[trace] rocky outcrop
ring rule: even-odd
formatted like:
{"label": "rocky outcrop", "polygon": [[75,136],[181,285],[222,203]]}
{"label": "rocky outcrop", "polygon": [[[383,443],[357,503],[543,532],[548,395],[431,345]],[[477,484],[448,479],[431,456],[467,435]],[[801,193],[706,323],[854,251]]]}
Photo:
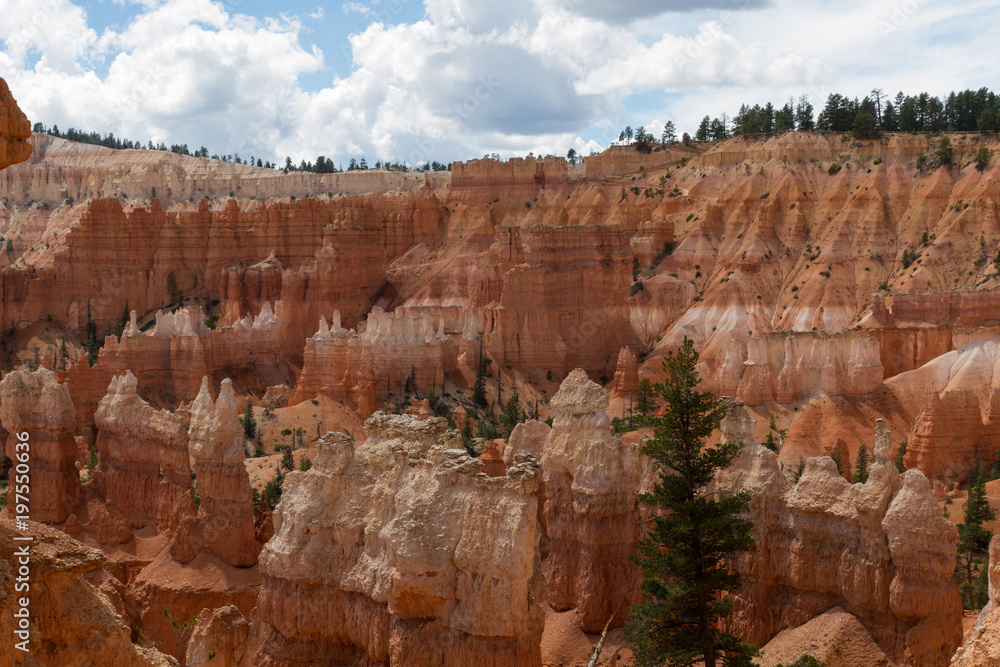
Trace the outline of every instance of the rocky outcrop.
{"label": "rocky outcrop", "polygon": [[784,630],[761,648],[760,667],[771,667],[794,664],[802,655],[810,655],[827,667],[890,667],[894,665],[874,641],[869,633],[857,618],[841,609],[836,607],[796,628]]}
{"label": "rocky outcrop", "polygon": [[350,400],[361,416],[371,415],[376,405],[376,398],[384,400],[390,392],[400,395],[434,389],[442,393],[445,379],[456,369],[457,347],[439,312],[423,312],[417,308],[404,309],[399,313],[387,313],[375,307],[357,333],[342,328],[339,310],[334,313],[331,326],[321,317],[318,332],[306,341],[302,375],[290,403],[295,404],[319,394],[325,394],[334,398]]}
{"label": "rocky outcrop", "polygon": [[957,529],[942,516],[926,477],[919,470],[909,470],[901,477],[890,459],[893,445],[885,426],[878,424],[870,476],[865,484],[851,484],[839,475],[830,457],[810,458],[798,483],[792,486],[780,471],[774,454],[752,440],[753,421],[742,405],[735,404],[723,425],[723,438],[744,440],[746,447],[732,468],[719,472],[716,490],[754,489],[752,508],[756,548],[735,564],[744,577],[744,588],[735,602],[736,613],[728,622],[738,635],[763,645],[783,629],[798,627],[836,605],[858,618],[891,661],[914,665],[944,665],[962,639],[961,606],[953,573],[956,555]]}
{"label": "rocky outcrop", "polygon": [[[554,419],[553,427],[545,440],[542,462],[544,478],[544,522],[548,545],[546,578],[548,604],[557,611],[577,608],[585,632],[600,632],[621,604],[622,611],[639,600],[640,568],[628,558],[636,549],[644,528],[640,522],[637,495],[643,472],[642,454],[635,445],[629,446],[612,436],[607,414],[608,392],[588,378],[583,370],[575,369],[563,382],[550,404]],[[625,619],[623,611],[612,622],[619,625]]]}
{"label": "rocky outcrop", "polygon": [[994,536],[989,546],[989,579],[988,590],[989,600],[986,606],[981,610],[971,635],[963,646],[958,649],[951,661],[951,667],[986,667],[990,665],[1000,664],[1000,536]]}
{"label": "rocky outcrop", "polygon": [[418,419],[377,413],[364,424],[369,440],[356,444],[345,434],[319,442],[320,451],[310,472],[289,472],[275,517],[275,534],[260,556],[263,584],[256,612],[264,637],[253,659],[256,665],[292,665],[317,660],[382,664],[491,665],[541,665],[539,646],[543,619],[544,586],[536,550],[538,463],[524,455],[502,478],[479,475],[483,463],[466,455],[457,432],[447,431],[443,418]]}
{"label": "rocky outcrop", "polygon": [[210,553],[236,567],[250,567],[256,564],[261,545],[256,541],[251,487],[244,459],[243,431],[239,419],[239,410],[230,379],[223,380],[217,402],[211,399],[210,378],[204,377],[200,391],[191,408],[188,449],[193,466],[200,500],[197,515],[183,517],[171,548],[172,552],[181,563],[190,562],[200,552]]}
{"label": "rocky outcrop", "polygon": [[619,351],[617,366],[615,373],[611,392],[611,396],[615,398],[622,397],[633,397],[638,388],[639,381],[638,364],[635,354],[628,348],[623,348]]}
{"label": "rocky outcrop", "polygon": [[[72,399],[65,386],[58,383],[54,373],[45,368],[36,372],[16,371],[7,374],[0,383],[0,419],[7,434],[6,455],[15,465],[11,470],[14,475],[29,475],[23,482],[30,482],[28,516],[35,521],[57,524],[66,520],[81,497],[79,471],[76,466],[77,446],[74,439],[75,423]],[[18,514],[13,493],[7,511],[8,515]],[[16,481],[12,479],[12,485],[22,483],[18,476]],[[24,467],[19,473],[18,464]]]}
{"label": "rocky outcrop", "polygon": [[60,379],[67,382],[74,397],[79,433],[86,439],[90,438],[94,414],[110,379],[121,373],[132,372],[137,380],[137,391],[150,401],[173,408],[184,402],[192,402],[200,390],[202,377],[235,369],[259,376],[258,386],[290,377],[280,340],[281,322],[275,317],[270,304],[265,302],[256,316],[239,318],[231,325],[209,330],[204,323],[205,315],[201,307],[185,307],[176,312],[156,311],[154,328],[145,334],[139,331],[134,310],[121,336],[107,336],[94,367],[82,353],[78,360],[59,373]]}
{"label": "rocky outcrop", "polygon": [[15,101],[5,81],[0,77],[0,169],[4,169],[10,166],[27,160],[33,150],[27,140],[30,136],[30,123]]}
{"label": "rocky outcrop", "polygon": [[185,662],[189,665],[196,665],[211,662],[213,667],[251,667],[249,643],[248,639],[250,624],[233,604],[212,610],[204,609],[197,617],[197,623],[187,646]]}
{"label": "rocky outcrop", "polygon": [[[102,553],[75,540],[61,531],[30,521],[26,531],[16,531],[12,523],[4,521],[0,523],[0,550],[6,555],[15,554],[27,544],[30,554],[30,591],[18,593],[15,589],[16,578],[20,576],[16,558],[0,558],[0,629],[6,640],[0,644],[0,663],[7,665],[84,667],[90,665],[105,665],[109,667],[141,667],[173,664],[154,649],[140,649],[130,641],[130,630],[108,598],[86,580],[84,575],[99,569],[106,558]],[[14,634],[22,628],[14,614],[22,608],[18,601],[28,595],[30,620],[25,637]],[[15,644],[25,640],[28,652],[15,649]],[[31,542],[14,541],[22,535],[31,535]]]}
{"label": "rocky outcrop", "polygon": [[864,333],[851,331],[830,336],[807,333],[769,334],[742,341],[733,338],[727,347],[725,356],[714,375],[709,374],[708,387],[717,394],[734,397],[752,406],[771,401],[787,404],[816,389],[835,396],[859,396],[871,393],[881,384],[883,371],[877,341]]}
{"label": "rocky outcrop", "polygon": [[623,226],[600,225],[578,225],[557,227],[499,228],[487,257],[480,258],[471,287],[472,310],[466,318],[463,334],[463,348],[473,359],[478,353],[478,336],[485,333],[490,358],[503,362],[564,375],[575,367],[598,373],[614,374],[619,350],[631,341],[627,300],[631,281],[630,254],[627,231]]}
{"label": "rocky outcrop", "polygon": [[126,518],[133,529],[151,526],[162,532],[177,528],[178,514],[194,511],[187,441],[183,419],[172,412],[156,410],[137,395],[137,378],[130,372],[113,378],[95,416],[98,432],[96,444],[100,462],[93,474],[93,485],[111,512]]}

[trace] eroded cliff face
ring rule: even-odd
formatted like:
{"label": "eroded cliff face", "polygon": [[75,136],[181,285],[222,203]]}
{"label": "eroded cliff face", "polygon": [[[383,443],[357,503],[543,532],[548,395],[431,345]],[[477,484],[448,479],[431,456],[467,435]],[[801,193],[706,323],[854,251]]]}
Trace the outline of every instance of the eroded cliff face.
{"label": "eroded cliff face", "polygon": [[93,486],[105,502],[109,512],[124,517],[132,528],[136,529],[151,525],[161,532],[176,529],[179,511],[193,511],[193,496],[189,493],[191,481],[185,426],[181,417],[170,412],[156,410],[137,395],[137,378],[130,372],[113,378],[96,412],[95,419],[99,432],[95,445],[101,459],[93,474]]}
{"label": "eroded cliff face", "polygon": [[30,123],[15,101],[5,81],[0,77],[0,169],[4,169],[10,166],[25,161],[31,154],[31,147],[27,140],[30,135]]}
{"label": "eroded cliff face", "polygon": [[200,391],[191,408],[188,449],[197,481],[200,503],[196,515],[189,514],[180,520],[171,550],[179,562],[188,563],[200,553],[210,553],[237,567],[250,567],[256,564],[261,545],[256,541],[250,481],[244,461],[243,430],[239,420],[239,411],[231,380],[222,381],[217,402],[212,400],[209,377],[204,377]]}
{"label": "eroded cliff face", "polygon": [[638,540],[644,532],[637,496],[644,471],[644,458],[637,445],[626,445],[612,435],[607,414],[608,392],[588,378],[584,370],[576,369],[570,373],[551,402],[554,415],[553,427],[545,439],[542,460],[544,483],[544,522],[548,551],[546,578],[549,605],[555,610],[578,609],[585,632],[599,632],[622,604],[621,611],[612,621],[617,626],[624,621],[626,608],[639,601],[640,569],[628,557],[637,551]]}
{"label": "eroded cliff face", "polygon": [[14,643],[22,640],[13,633],[19,626],[13,614],[21,609],[15,589],[16,579],[19,575],[16,564],[7,557],[0,559],[0,630],[6,639],[0,646],[0,660],[4,665],[81,667],[98,664],[110,667],[143,667],[173,664],[155,649],[141,649],[130,641],[130,629],[107,597],[85,579],[84,575],[99,569],[106,558],[99,550],[87,546],[44,524],[29,522],[25,531],[16,530],[12,523],[0,520],[0,547],[5,555],[13,554],[26,543],[14,540],[27,534],[32,535],[30,563],[30,625],[26,652],[16,649]]}
{"label": "eroded cliff face", "polygon": [[[30,493],[29,515],[32,520],[48,523],[60,523],[66,520],[82,496],[76,463],[77,447],[74,437],[75,419],[72,400],[66,387],[58,383],[55,373],[47,369],[36,371],[15,371],[7,374],[0,383],[0,419],[7,434],[6,454],[11,461],[21,463],[30,477]],[[26,452],[29,460],[22,460]]]}
{"label": "eroded cliff face", "polygon": [[274,517],[275,535],[261,554],[260,565],[264,580],[255,615],[263,637],[254,659],[257,665],[291,665],[316,660],[368,661],[375,664],[506,665],[541,665],[539,648],[545,591],[537,550],[537,490],[539,467],[532,457],[522,457],[502,478],[479,475],[483,462],[467,457],[456,431],[446,431],[444,420],[377,414],[365,422],[369,440],[356,444],[344,434],[331,434],[320,443],[320,452],[311,471],[287,474],[282,500]]}
{"label": "eroded cliff face", "polygon": [[184,307],[175,312],[157,311],[154,316],[155,325],[149,332],[141,333],[133,310],[120,338],[109,335],[99,353],[97,363],[92,367],[82,349],[77,362],[68,364],[57,375],[72,388],[77,418],[77,431],[87,442],[91,441],[97,406],[102,399],[108,383],[116,375],[131,372],[137,383],[137,391],[159,406],[176,407],[179,403],[191,403],[199,393],[203,376],[239,372],[244,387],[260,391],[271,385],[287,382],[291,375],[281,344],[281,322],[275,317],[270,303],[265,302],[256,316],[239,318],[229,326],[218,326],[211,331],[206,327],[204,310],[200,307]]}
{"label": "eroded cliff face", "polygon": [[915,665],[944,665],[962,641],[961,606],[955,576],[957,528],[942,516],[925,475],[916,469],[899,475],[890,458],[893,444],[883,424],[877,424],[874,458],[867,483],[851,484],[842,478],[830,457],[810,458],[797,484],[791,484],[780,470],[774,454],[753,440],[753,421],[742,404],[733,405],[723,425],[723,437],[728,440],[741,439],[746,447],[732,468],[719,473],[716,489],[732,491],[754,489],[752,507],[756,548],[735,563],[745,580],[741,597],[734,600],[736,611],[728,623],[739,635],[763,644],[782,629],[798,627],[836,605],[858,618],[886,654],[895,661]]}

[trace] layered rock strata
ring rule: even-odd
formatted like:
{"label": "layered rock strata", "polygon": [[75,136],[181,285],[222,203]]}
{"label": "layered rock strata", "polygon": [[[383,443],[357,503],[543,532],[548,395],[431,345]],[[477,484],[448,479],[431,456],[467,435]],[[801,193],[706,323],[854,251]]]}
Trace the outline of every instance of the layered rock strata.
{"label": "layered rock strata", "polygon": [[256,614],[265,636],[254,658],[256,665],[289,665],[318,660],[382,664],[493,665],[541,665],[539,646],[543,619],[544,581],[538,568],[536,493],[540,469],[531,456],[523,456],[502,478],[479,475],[483,463],[466,455],[457,432],[448,430],[440,417],[421,421],[409,416],[377,414],[365,423],[368,441],[356,444],[346,435],[321,444],[312,470],[287,474],[282,499],[274,517],[275,535],[259,557],[264,579]]}
{"label": "layered rock strata", "polygon": [[488,255],[480,258],[471,284],[471,309],[465,321],[463,348],[473,359],[478,352],[479,334],[486,335],[489,356],[505,364],[509,363],[532,369],[542,369],[563,375],[575,368],[611,375],[615,372],[618,352],[632,341],[627,301],[631,279],[629,233],[624,226],[600,225],[516,228],[506,227],[498,229]]}
{"label": "layered rock strata", "polygon": [[[639,600],[639,567],[629,559],[644,531],[637,498],[643,474],[642,454],[635,445],[626,445],[612,435],[606,410],[609,402],[607,391],[589,379],[583,370],[577,369],[569,374],[549,404],[555,420],[545,439],[542,460],[544,483],[544,523],[548,544],[546,578],[548,603],[556,611],[577,608],[584,632],[600,632],[621,604],[621,612],[611,621],[616,624],[623,622],[625,609]],[[540,427],[523,426],[525,433],[511,438],[517,448],[528,448],[520,440],[530,440],[530,430],[542,431]]]}
{"label": "layered rock strata", "polygon": [[[61,523],[67,519],[82,496],[77,465],[77,446],[74,438],[75,422],[73,403],[67,388],[59,383],[53,371],[42,369],[38,371],[15,371],[7,374],[0,383],[0,419],[7,434],[5,455],[14,463],[11,490],[25,482],[30,482],[28,515],[32,520],[53,524]],[[7,514],[16,514],[17,499],[15,493],[11,493]]]}
{"label": "layered rock strata", "polygon": [[377,399],[385,399],[390,392],[400,395],[410,392],[425,392],[432,389],[442,394],[445,380],[454,372],[457,360],[457,347],[453,335],[448,333],[442,313],[435,310],[427,313],[418,308],[401,309],[398,313],[387,313],[374,307],[360,331],[346,330],[341,325],[340,311],[334,313],[331,326],[322,316],[317,333],[306,341],[302,376],[289,403],[295,404],[321,393],[339,399],[350,400],[359,413],[366,417],[374,411]]}
{"label": "layered rock strata", "polygon": [[257,316],[238,319],[231,325],[210,330],[206,327],[204,311],[198,307],[182,308],[176,312],[156,311],[154,328],[145,334],[137,326],[135,310],[120,337],[108,336],[95,364],[91,366],[85,354],[58,375],[68,383],[74,396],[79,433],[89,441],[95,411],[110,378],[130,370],[138,380],[137,390],[151,401],[172,407],[191,401],[198,395],[202,377],[231,370],[253,373],[265,383],[280,381],[289,375],[280,341],[280,322],[274,314],[269,303],[264,302]]}
{"label": "layered rock strata", "polygon": [[32,150],[31,146],[27,141],[31,134],[29,121],[17,105],[5,81],[0,77],[0,169],[4,169],[12,165],[22,162],[30,157]]}
{"label": "layered rock strata", "polygon": [[725,440],[741,439],[747,447],[732,467],[718,474],[716,491],[754,490],[752,509],[756,548],[737,560],[736,567],[744,576],[744,589],[734,601],[736,612],[727,623],[738,635],[762,645],[782,629],[798,627],[836,605],[858,618],[879,646],[893,661],[913,665],[945,664],[962,640],[960,597],[953,574],[956,555],[957,530],[941,513],[926,477],[916,469],[900,475],[891,460],[893,445],[885,426],[877,425],[874,458],[867,483],[852,485],[842,477],[829,457],[810,458],[797,484],[790,484],[779,468],[775,454],[753,441],[753,421],[742,405],[735,404],[722,427]]}
{"label": "layered rock strata", "polygon": [[205,376],[200,391],[191,408],[188,449],[195,474],[200,501],[197,514],[182,518],[172,548],[173,555],[182,563],[190,562],[200,552],[210,553],[237,567],[249,567],[256,564],[261,545],[256,541],[251,487],[247,470],[244,464],[245,452],[237,402],[229,378],[222,382],[218,400],[213,402],[210,391],[210,380]]}
{"label": "layered rock strata", "polygon": [[174,413],[154,409],[137,394],[137,378],[130,372],[113,378],[95,414],[98,433],[96,444],[100,462],[94,471],[92,483],[110,511],[125,517],[133,529],[154,525],[160,533],[176,527],[178,513],[194,512],[187,438],[183,419]]}
{"label": "layered rock strata", "polygon": [[860,396],[873,392],[882,382],[883,370],[877,341],[866,333],[852,331],[831,335],[818,335],[810,333],[769,334],[742,341],[733,338],[727,347],[725,356],[715,372],[706,374],[710,380],[707,385],[715,393],[736,398],[753,407],[771,401],[783,404],[790,403],[817,389],[833,396]]}

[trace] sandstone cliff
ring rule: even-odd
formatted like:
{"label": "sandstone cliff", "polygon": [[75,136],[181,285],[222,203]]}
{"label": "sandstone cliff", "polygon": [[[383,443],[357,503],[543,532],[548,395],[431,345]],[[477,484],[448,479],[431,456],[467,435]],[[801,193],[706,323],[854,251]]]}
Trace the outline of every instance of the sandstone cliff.
{"label": "sandstone cliff", "polygon": [[542,461],[544,481],[544,522],[548,545],[546,577],[547,599],[551,607],[558,611],[574,608],[579,611],[584,632],[600,632],[621,603],[622,611],[613,621],[617,626],[623,622],[625,609],[639,600],[638,589],[641,578],[639,567],[628,558],[637,551],[637,543],[643,532],[637,496],[643,472],[643,456],[636,445],[625,445],[612,435],[607,415],[608,393],[579,369],[570,373],[551,402],[555,423],[545,439]]}
{"label": "sandstone cliff", "polygon": [[191,481],[186,435],[183,420],[172,412],[156,410],[136,394],[137,378],[130,372],[112,379],[107,394],[98,407],[95,418],[99,432],[96,443],[101,462],[94,471],[93,485],[110,510],[123,516],[134,529],[152,525],[161,533],[177,526],[178,514],[186,509],[193,512],[193,496],[189,493]]}
{"label": "sandstone cliff", "polygon": [[30,135],[30,123],[23,113],[18,107],[5,81],[0,77],[0,170],[28,159],[31,154],[31,147],[27,141]]}
{"label": "sandstone cliff", "polygon": [[877,425],[874,461],[866,484],[850,484],[840,476],[830,458],[810,458],[797,484],[790,484],[778,467],[775,455],[752,440],[753,422],[743,405],[733,405],[723,425],[723,438],[743,440],[746,448],[733,467],[719,474],[716,488],[728,490],[754,489],[753,514],[756,549],[737,560],[737,569],[744,575],[744,590],[735,602],[736,612],[728,624],[741,635],[762,644],[783,629],[799,626],[836,605],[857,617],[881,648],[893,661],[915,665],[943,665],[962,641],[961,606],[953,573],[956,559],[957,530],[941,514],[926,477],[919,470],[909,470],[901,477],[891,462],[892,443],[884,426]]}
{"label": "sandstone cliff", "polygon": [[[36,372],[18,371],[7,374],[0,383],[0,419],[7,434],[6,454],[11,460],[24,466],[30,479],[29,517],[36,521],[57,524],[66,520],[82,496],[77,466],[77,446],[74,439],[75,423],[72,399],[65,386],[59,384],[54,373],[44,368]],[[20,434],[27,434],[27,462],[22,460],[25,454],[24,439]],[[11,516],[12,507],[5,511]]]}
{"label": "sandstone cliff", "polygon": [[500,665],[540,665],[539,642],[543,622],[544,581],[537,567],[537,505],[538,463],[526,456],[502,477],[478,476],[482,463],[465,455],[456,432],[446,432],[444,421],[435,417],[421,422],[410,416],[390,416],[378,413],[366,422],[367,442],[355,444],[345,435],[320,443],[320,454],[309,473],[289,472],[275,518],[275,535],[262,552],[259,562],[264,579],[256,614],[265,636],[254,659],[257,665],[293,665],[317,659],[346,661],[361,660],[377,664]]}
{"label": "sandstone cliff", "polygon": [[213,402],[210,391],[210,380],[205,376],[200,391],[191,408],[188,450],[195,474],[200,501],[197,514],[185,516],[180,522],[172,551],[180,562],[190,562],[200,552],[212,553],[235,567],[249,567],[256,564],[260,546],[256,541],[250,482],[244,459],[243,433],[239,418],[239,411],[230,379],[222,381],[218,400]]}
{"label": "sandstone cliff", "polygon": [[12,614],[19,609],[18,598],[26,593],[15,593],[16,564],[7,557],[0,559],[0,629],[6,639],[0,646],[0,663],[5,665],[85,667],[91,665],[114,667],[138,667],[174,664],[156,650],[139,648],[130,641],[130,629],[115,609],[111,601],[86,580],[84,575],[99,569],[105,559],[101,551],[89,547],[44,524],[29,522],[27,531],[16,531],[12,523],[0,522],[0,547],[5,555],[12,554],[26,543],[14,541],[14,537],[29,534],[34,538],[30,545],[30,610],[29,653],[14,649],[17,621]]}

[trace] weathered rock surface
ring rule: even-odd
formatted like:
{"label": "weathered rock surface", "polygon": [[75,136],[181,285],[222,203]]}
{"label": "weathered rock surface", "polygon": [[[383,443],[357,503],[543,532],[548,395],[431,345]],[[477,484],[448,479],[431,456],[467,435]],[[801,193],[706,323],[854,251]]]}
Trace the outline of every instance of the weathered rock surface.
{"label": "weathered rock surface", "polygon": [[607,414],[608,392],[588,378],[584,370],[576,369],[569,374],[550,403],[554,416],[553,427],[545,439],[542,461],[544,480],[544,528],[548,541],[546,580],[549,606],[558,611],[575,608],[579,611],[584,632],[600,632],[622,602],[622,612],[613,620],[616,625],[624,621],[624,609],[638,601],[639,567],[628,558],[635,552],[644,527],[639,520],[638,493],[643,472],[642,454],[635,445],[629,446],[612,436]]}
{"label": "weathered rock surface", "polygon": [[[210,663],[214,667],[251,667],[249,643],[248,639],[250,624],[233,604],[212,610],[204,609],[197,617],[197,624],[188,644],[186,654],[187,665]],[[209,654],[214,654],[210,661]]]}
{"label": "weathered rock surface", "polygon": [[321,393],[340,399],[350,400],[362,416],[369,416],[376,407],[376,399],[385,399],[391,391],[399,395],[407,393],[406,387],[412,384],[421,392],[434,389],[441,393],[446,378],[454,371],[457,359],[456,329],[448,330],[442,313],[418,308],[405,308],[389,314],[377,307],[372,310],[360,331],[346,330],[341,326],[340,311],[334,313],[331,326],[321,317],[318,332],[306,341],[303,372],[290,403],[295,404]]}
{"label": "weathered rock surface", "polygon": [[137,379],[130,371],[123,375],[114,377],[96,412],[95,419],[99,431],[96,446],[101,459],[93,474],[93,485],[110,511],[126,518],[130,526],[135,529],[153,525],[160,533],[176,528],[180,514],[194,511],[186,433],[182,417],[169,412],[156,410],[136,394]]}
{"label": "weathered rock surface", "polygon": [[417,421],[414,417],[377,414],[366,422],[367,442],[355,444],[346,436],[320,442],[320,452],[310,472],[289,472],[275,517],[275,535],[261,554],[260,565],[264,581],[255,615],[265,636],[253,659],[257,665],[293,665],[318,660],[391,664],[482,665],[540,665],[539,644],[543,620],[544,582],[538,569],[537,503],[538,463],[526,455],[503,478],[480,475],[482,463],[465,455],[456,431],[447,432],[442,418]]}
{"label": "weathered rock surface", "polygon": [[797,627],[837,605],[858,618],[891,661],[915,665],[944,665],[962,640],[961,607],[954,575],[957,529],[942,516],[926,477],[916,469],[899,476],[890,458],[893,446],[885,427],[878,425],[869,481],[852,485],[839,475],[831,458],[810,458],[798,483],[791,486],[777,466],[776,455],[752,440],[753,420],[742,405],[735,404],[722,428],[724,439],[742,439],[747,447],[732,468],[718,474],[718,490],[754,489],[753,514],[756,549],[737,560],[737,568],[744,576],[743,598],[752,604],[735,599],[736,612],[728,623],[742,636],[763,645],[781,630]]}
{"label": "weathered rock surface", "polygon": [[18,106],[4,80],[0,77],[0,170],[28,159],[31,154],[31,146],[27,141],[30,135],[30,123]]}
{"label": "weathered rock surface", "polygon": [[809,333],[769,334],[743,341],[731,340],[724,359],[713,376],[708,373],[706,387],[719,394],[734,397],[753,407],[770,401],[789,403],[816,389],[837,396],[859,396],[871,393],[881,384],[883,373],[877,340],[863,333],[852,331],[829,336]]}
{"label": "weathered rock surface", "polygon": [[204,376],[236,369],[251,369],[263,386],[290,376],[282,349],[280,337],[281,323],[274,315],[270,303],[265,301],[256,317],[245,316],[230,325],[210,330],[204,325],[205,315],[201,307],[186,307],[175,312],[159,311],[155,312],[155,327],[146,334],[139,331],[134,310],[120,338],[109,336],[99,354],[97,363],[92,367],[85,355],[59,373],[60,378],[68,383],[73,394],[78,422],[77,432],[89,439],[96,409],[111,378],[125,372],[133,373],[137,381],[137,392],[161,405],[175,406],[181,402],[191,402],[197,396]]}
{"label": "weathered rock surface", "polygon": [[171,551],[181,563],[190,562],[200,552],[210,553],[237,567],[250,567],[256,564],[260,546],[256,539],[250,480],[244,461],[243,431],[239,419],[239,411],[230,379],[222,381],[218,400],[213,402],[210,391],[210,379],[205,376],[199,393],[192,406],[188,448],[196,477],[198,493],[201,499],[196,515],[182,517]]}
{"label": "weathered rock surface", "polygon": [[857,618],[839,608],[834,608],[798,627],[782,631],[761,649],[762,656],[758,663],[763,667],[794,664],[802,655],[810,655],[829,667],[893,667],[894,663],[889,660]]}
{"label": "weathered rock surface", "polygon": [[1000,536],[994,536],[989,546],[989,580],[988,589],[989,601],[979,614],[973,631],[967,642],[956,652],[951,661],[951,667],[984,667],[991,665],[1000,664]]}
{"label": "weathered rock surface", "polygon": [[[75,540],[58,530],[39,523],[29,522],[27,531],[17,531],[11,522],[0,521],[0,550],[5,556],[0,561],[0,630],[5,638],[0,647],[0,663],[6,665],[83,667],[94,665],[113,667],[134,667],[171,664],[163,655],[152,649],[139,649],[130,641],[130,630],[109,599],[83,578],[85,574],[99,569],[105,557],[102,553]],[[30,590],[20,593],[14,590],[19,567],[11,555],[26,544],[30,544]],[[13,633],[20,627],[13,614],[20,609],[19,598],[28,596],[31,621],[27,636],[29,652],[18,651],[14,645],[22,639]],[[19,542],[13,538],[27,534],[34,538],[31,543]]]}
{"label": "weathered rock surface", "polygon": [[[16,371],[7,374],[0,383],[0,419],[7,434],[6,455],[12,461],[25,467],[19,474],[17,465],[11,469],[14,475],[27,474],[30,488],[29,516],[33,520],[57,525],[66,520],[81,497],[79,472],[76,466],[77,446],[74,439],[75,423],[72,400],[65,386],[60,385],[53,371],[42,369],[36,372]],[[18,444],[24,442],[19,434],[27,434],[28,450]],[[12,505],[5,511],[11,516],[15,499],[11,493]],[[22,460],[26,452],[28,461]],[[22,482],[18,476],[16,483]]]}

